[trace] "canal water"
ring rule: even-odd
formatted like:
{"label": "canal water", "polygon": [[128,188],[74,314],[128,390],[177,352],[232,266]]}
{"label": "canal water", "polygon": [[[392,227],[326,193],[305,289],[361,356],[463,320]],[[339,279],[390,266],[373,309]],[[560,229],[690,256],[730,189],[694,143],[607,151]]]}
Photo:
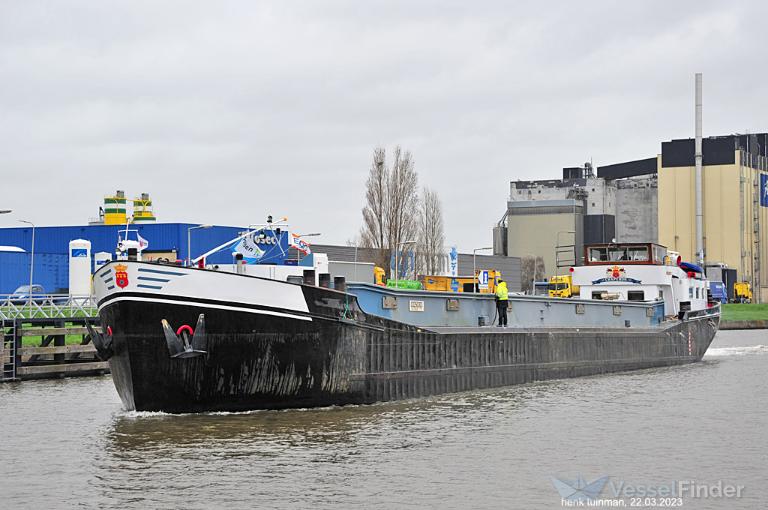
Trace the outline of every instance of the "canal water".
{"label": "canal water", "polygon": [[[309,410],[271,411],[231,414],[173,415],[125,412],[108,377],[0,384],[0,508],[202,508],[561,508],[561,498],[551,478],[574,481],[581,477],[587,482],[611,476],[600,497],[615,499],[612,487],[662,486],[689,479],[700,485],[742,485],[741,499],[683,497],[683,509],[765,508],[768,494],[768,331],[721,331],[703,361],[693,365],[577,379],[537,383],[490,391],[479,391],[401,403]],[[653,500],[625,498],[624,502],[650,508]]]}

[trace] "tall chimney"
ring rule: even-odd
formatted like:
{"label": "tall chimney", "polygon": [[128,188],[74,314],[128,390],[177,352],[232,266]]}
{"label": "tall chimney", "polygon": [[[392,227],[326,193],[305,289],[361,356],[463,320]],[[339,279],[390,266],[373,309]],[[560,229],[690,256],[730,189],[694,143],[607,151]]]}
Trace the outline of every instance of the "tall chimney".
{"label": "tall chimney", "polygon": [[704,266],[703,219],[702,170],[702,73],[696,73],[695,76],[695,209],[696,219],[695,223],[696,233],[696,255],[697,263],[702,267]]}

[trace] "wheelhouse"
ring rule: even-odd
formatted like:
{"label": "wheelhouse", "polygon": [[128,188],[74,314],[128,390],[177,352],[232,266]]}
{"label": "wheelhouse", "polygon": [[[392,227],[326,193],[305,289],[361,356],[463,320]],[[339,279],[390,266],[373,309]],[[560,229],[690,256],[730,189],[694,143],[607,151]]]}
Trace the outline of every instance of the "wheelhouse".
{"label": "wheelhouse", "polygon": [[580,287],[580,300],[646,301],[664,301],[664,314],[668,316],[676,315],[682,311],[706,309],[707,305],[707,283],[699,267],[688,263],[681,262],[677,256],[668,252],[666,247],[653,243],[611,243],[585,246],[585,253],[584,265],[571,268],[573,283]]}

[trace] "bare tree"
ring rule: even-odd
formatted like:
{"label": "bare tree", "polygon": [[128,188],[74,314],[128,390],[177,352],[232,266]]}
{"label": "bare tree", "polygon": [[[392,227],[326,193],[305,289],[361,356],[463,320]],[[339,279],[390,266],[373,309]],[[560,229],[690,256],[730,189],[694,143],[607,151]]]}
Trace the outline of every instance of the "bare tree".
{"label": "bare tree", "polygon": [[345,242],[345,246],[350,247],[359,247],[363,245],[359,234],[357,234],[352,237],[347,239]]}
{"label": "bare tree", "polygon": [[535,270],[535,258],[532,256],[523,256],[521,259],[521,290],[526,293],[532,293]]}
{"label": "bare tree", "polygon": [[437,274],[442,265],[442,255],[444,243],[444,226],[441,201],[437,193],[425,186],[422,191],[422,197],[420,201],[419,232],[420,272],[431,275]]}
{"label": "bare tree", "polygon": [[385,149],[379,147],[374,150],[373,160],[366,186],[366,203],[363,209],[363,226],[360,233],[362,246],[381,250],[381,260],[376,263],[388,270],[392,250],[398,248],[403,241],[415,240],[418,229],[418,196],[417,191],[418,179],[411,153],[407,151],[403,152],[398,145],[393,152],[391,166],[387,166]]}
{"label": "bare tree", "polygon": [[379,254],[375,263],[388,270],[389,250],[387,218],[389,213],[389,198],[388,194],[389,176],[389,171],[386,165],[386,156],[385,149],[377,146],[374,150],[373,158],[366,185],[366,201],[363,211],[363,226],[360,233],[360,246],[376,249]]}
{"label": "bare tree", "polygon": [[360,235],[363,246],[381,249],[387,248],[386,239],[388,234],[386,224],[389,206],[388,193],[389,170],[385,167],[385,148],[377,147],[374,151],[373,159],[366,184],[366,203],[363,209],[363,217],[364,223]]}
{"label": "bare tree", "polygon": [[544,260],[542,256],[535,256],[535,265],[534,276],[537,281],[543,281],[545,277],[546,271],[545,264]]}
{"label": "bare tree", "polygon": [[388,187],[389,206],[387,222],[389,229],[389,247],[396,250],[404,241],[416,241],[418,230],[417,216],[418,212],[418,179],[411,153],[407,151],[403,153],[398,145],[393,152],[393,158]]}
{"label": "bare tree", "polygon": [[521,285],[521,289],[523,292],[530,293],[533,291],[533,281],[543,281],[545,274],[545,264],[543,258],[540,256],[525,256],[521,258],[521,276],[522,280]]}

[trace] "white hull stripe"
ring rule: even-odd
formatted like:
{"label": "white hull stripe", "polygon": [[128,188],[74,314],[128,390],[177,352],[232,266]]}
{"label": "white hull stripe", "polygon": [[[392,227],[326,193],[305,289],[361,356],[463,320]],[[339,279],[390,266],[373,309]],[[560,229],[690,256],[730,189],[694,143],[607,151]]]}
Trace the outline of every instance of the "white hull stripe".
{"label": "white hull stripe", "polygon": [[261,309],[246,308],[234,306],[205,303],[194,301],[178,301],[166,299],[156,299],[144,297],[136,297],[127,296],[112,298],[108,301],[99,307],[99,311],[115,302],[122,301],[150,302],[181,306],[196,306],[204,308],[211,308],[249,313],[277,316],[307,321],[312,321],[311,317],[306,316]]}
{"label": "white hull stripe", "polygon": [[140,272],[157,274],[173,276],[185,276],[189,273],[180,272],[176,271],[161,270],[139,267],[137,270]]}

